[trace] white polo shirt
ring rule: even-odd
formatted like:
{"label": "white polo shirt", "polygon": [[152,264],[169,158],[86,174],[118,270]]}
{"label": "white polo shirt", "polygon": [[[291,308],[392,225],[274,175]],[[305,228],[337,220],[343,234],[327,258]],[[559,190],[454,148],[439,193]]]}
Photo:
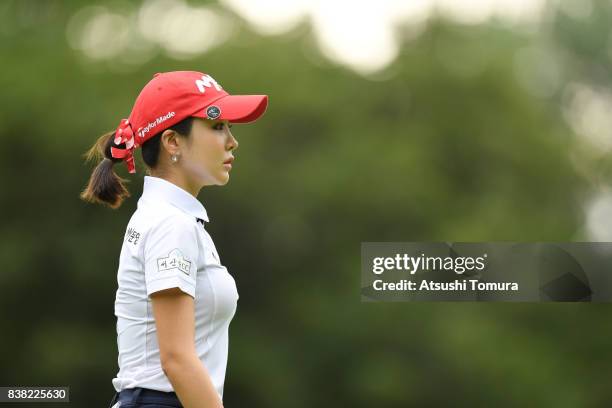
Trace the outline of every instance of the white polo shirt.
{"label": "white polo shirt", "polygon": [[177,287],[194,298],[195,308],[195,348],[200,360],[206,368],[219,395],[222,400],[228,353],[228,328],[237,306],[238,295],[235,281],[222,264],[211,237],[197,219],[208,221],[207,213],[202,203],[189,193],[172,183],[157,177],[145,176],[143,193],[139,200],[138,205],[127,226],[121,251],[117,278],[118,282],[115,303],[119,372],[111,382],[117,392],[127,388],[140,387],[167,392],[174,391],[169,380],[162,370],[155,323],[150,294],[164,289]]}

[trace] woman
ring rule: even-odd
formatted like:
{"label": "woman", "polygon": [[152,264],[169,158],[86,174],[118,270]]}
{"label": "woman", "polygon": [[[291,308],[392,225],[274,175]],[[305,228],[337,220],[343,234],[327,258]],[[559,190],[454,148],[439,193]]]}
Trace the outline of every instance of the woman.
{"label": "woman", "polygon": [[115,131],[103,135],[87,153],[88,159],[102,159],[93,171],[87,187],[81,194],[82,199],[118,208],[129,194],[121,179],[112,170],[114,163],[125,161],[130,173],[135,173],[133,151],[140,146],[149,175],[145,176],[143,193],[127,226],[120,255],[115,303],[119,372],[112,382],[116,392],[110,405],[116,407],[221,407],[228,350],[228,328],[236,308],[238,297],[235,281],[222,264],[211,237],[204,228],[204,221],[209,221],[205,208],[196,198],[203,186],[227,184],[237,143],[230,130],[230,122],[243,123],[254,121],[264,113],[269,98],[265,95],[228,95],[212,77],[196,71],[176,71],[156,74],[139,95],[128,119],[123,119]]}

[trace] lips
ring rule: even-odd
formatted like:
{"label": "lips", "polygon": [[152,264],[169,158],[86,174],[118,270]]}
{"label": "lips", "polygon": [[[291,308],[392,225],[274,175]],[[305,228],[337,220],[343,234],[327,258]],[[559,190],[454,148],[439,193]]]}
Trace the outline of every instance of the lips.
{"label": "lips", "polygon": [[223,164],[230,164],[234,161],[234,157],[230,157],[230,158],[223,162]]}

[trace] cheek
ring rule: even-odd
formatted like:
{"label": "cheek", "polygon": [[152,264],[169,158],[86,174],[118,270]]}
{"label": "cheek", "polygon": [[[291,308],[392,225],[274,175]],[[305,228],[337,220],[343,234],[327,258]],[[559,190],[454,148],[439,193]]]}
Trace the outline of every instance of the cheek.
{"label": "cheek", "polygon": [[225,149],[223,144],[219,137],[215,137],[208,140],[199,147],[200,154],[199,155],[202,160],[207,167],[212,166],[214,167],[218,165],[223,162],[225,155]]}

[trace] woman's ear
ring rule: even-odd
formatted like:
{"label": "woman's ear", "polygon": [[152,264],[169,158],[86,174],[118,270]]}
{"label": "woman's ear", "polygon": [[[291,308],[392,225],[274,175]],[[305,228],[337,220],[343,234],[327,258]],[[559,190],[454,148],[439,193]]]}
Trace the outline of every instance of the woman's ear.
{"label": "woman's ear", "polygon": [[178,134],[174,130],[168,129],[162,132],[161,139],[161,143],[163,147],[170,155],[174,155],[179,153],[179,147]]}

